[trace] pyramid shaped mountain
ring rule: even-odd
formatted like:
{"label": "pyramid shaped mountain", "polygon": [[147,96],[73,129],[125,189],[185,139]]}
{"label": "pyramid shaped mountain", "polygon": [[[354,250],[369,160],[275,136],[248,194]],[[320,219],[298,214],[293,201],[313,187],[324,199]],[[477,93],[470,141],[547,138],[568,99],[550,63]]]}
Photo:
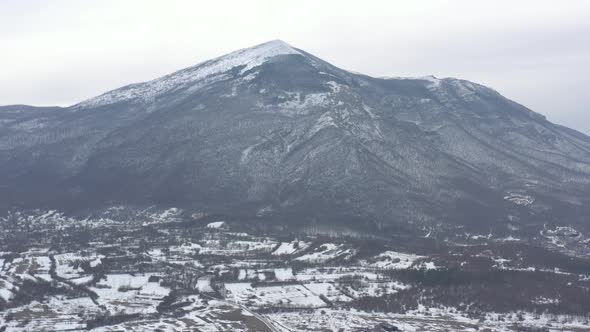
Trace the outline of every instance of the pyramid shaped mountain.
{"label": "pyramid shaped mountain", "polygon": [[574,224],[584,228],[590,211],[590,137],[549,122],[544,117],[482,85],[454,78],[376,78],[343,70],[279,40],[246,48],[145,83],[132,84],[66,108],[38,108],[27,106],[0,106],[0,204],[2,209],[27,208],[91,209],[114,205],[171,206],[241,218],[269,218],[277,222],[343,225],[383,230],[449,228],[503,229],[507,228],[535,231],[546,222]]}

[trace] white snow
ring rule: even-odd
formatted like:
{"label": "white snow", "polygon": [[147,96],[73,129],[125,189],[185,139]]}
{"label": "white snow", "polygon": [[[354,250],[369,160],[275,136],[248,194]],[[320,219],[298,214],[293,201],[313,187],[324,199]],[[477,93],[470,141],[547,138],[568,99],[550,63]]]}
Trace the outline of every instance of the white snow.
{"label": "white snow", "polygon": [[125,274],[107,274],[106,279],[101,280],[96,286],[89,288],[99,295],[98,301],[100,305],[105,305],[110,311],[132,313],[153,313],[160,300],[169,293],[169,289],[160,286],[158,282],[149,282],[149,278],[152,274],[139,274],[135,275]]}
{"label": "white snow", "polygon": [[543,297],[538,297],[532,302],[534,303],[543,305],[552,304],[557,304],[560,302],[559,299],[554,299]]}
{"label": "white snow", "polygon": [[496,267],[502,269],[506,268],[506,264],[512,262],[510,259],[508,259],[500,257],[491,257],[491,259],[495,262],[494,267]]}
{"label": "white snow", "polygon": [[330,127],[338,127],[331,115],[328,113],[323,113],[319,118],[309,132],[309,136],[312,136],[324,129]]}
{"label": "white snow", "polygon": [[101,264],[102,264],[102,260],[101,258],[97,258],[97,259],[90,261],[89,265],[92,267],[95,267]]}
{"label": "white snow", "polygon": [[240,160],[240,164],[244,164],[248,161],[250,152],[257,146],[255,145],[251,145],[242,151],[242,154]]}
{"label": "white snow", "polygon": [[196,286],[197,290],[201,293],[210,293],[214,292],[214,290],[211,285],[211,276],[204,276],[202,277],[198,278]]}
{"label": "white snow", "polygon": [[526,206],[528,206],[534,203],[534,198],[531,196],[519,194],[511,193],[508,194],[508,195],[503,198],[517,205]]}
{"label": "white snow", "polygon": [[293,280],[294,278],[292,268],[278,268],[274,269],[275,276],[278,281],[286,281]]}
{"label": "white snow", "polygon": [[207,228],[218,229],[224,227],[226,225],[225,221],[218,221],[216,222],[212,222],[208,224],[207,223]]}
{"label": "white snow", "polygon": [[325,302],[319,298],[319,296],[308,289],[303,285],[266,286],[264,287],[254,287],[249,283],[226,283],[225,287],[228,292],[228,298],[239,304],[256,307],[264,307],[273,306],[289,308],[314,308],[326,306]]}
{"label": "white snow", "polygon": [[240,269],[239,272],[238,276],[238,280],[242,281],[249,280],[253,280],[262,281],[266,280],[266,272],[270,272],[273,270],[259,269],[261,270],[255,269]]}
{"label": "white snow", "polygon": [[309,242],[297,241],[294,241],[290,242],[282,242],[278,248],[271,254],[274,255],[286,255],[295,254],[295,253],[306,249],[310,244]]}
{"label": "white snow", "polygon": [[441,83],[442,80],[432,75],[427,75],[429,76],[424,76],[417,79],[420,79],[425,80],[429,82],[429,88],[436,88],[440,87]]}
{"label": "white snow", "polygon": [[51,275],[47,273],[42,273],[44,274],[37,274],[34,276],[44,281],[51,282],[52,280],[52,279]]}
{"label": "white snow", "polygon": [[93,276],[89,275],[90,276],[85,276],[73,279],[71,279],[69,280],[75,284],[80,285],[82,285],[88,283],[93,280]]}
{"label": "white snow", "polygon": [[414,262],[425,257],[422,256],[391,251],[387,251],[378,255],[372,259],[370,264],[371,266],[383,269],[406,269],[412,266]]}
{"label": "white snow", "polygon": [[423,268],[427,270],[434,270],[438,268],[433,262],[423,262],[418,266],[421,268]]}
{"label": "white snow", "polygon": [[347,249],[342,245],[338,245],[331,243],[327,243],[321,245],[312,252],[299,257],[295,258],[295,260],[308,262],[313,263],[322,263],[334,258],[346,256],[351,256],[356,252],[351,249]]}
{"label": "white snow", "polygon": [[80,266],[81,265],[76,263],[87,260],[87,258],[80,256],[75,253],[65,253],[63,254],[55,255],[56,265],[56,273],[60,276],[67,279],[79,278],[84,271]]}
{"label": "white snow", "polygon": [[7,302],[14,297],[14,293],[7,289],[1,288],[0,289],[0,298]]}
{"label": "white snow", "polygon": [[498,239],[497,241],[504,242],[514,242],[521,241],[521,239],[519,238],[513,237],[512,235],[506,236],[508,237]]}

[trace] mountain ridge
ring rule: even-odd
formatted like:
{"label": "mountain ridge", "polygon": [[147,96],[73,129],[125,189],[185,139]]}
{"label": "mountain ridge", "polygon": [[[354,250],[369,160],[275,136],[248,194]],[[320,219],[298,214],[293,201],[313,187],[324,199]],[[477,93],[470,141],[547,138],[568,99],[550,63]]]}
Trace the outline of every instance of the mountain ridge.
{"label": "mountain ridge", "polygon": [[[538,225],[571,215],[572,223],[583,224],[590,174],[590,137],[551,123],[546,118],[482,85],[454,78],[378,78],[346,71],[281,41],[272,41],[225,55],[150,81],[128,85],[55,112],[11,111],[1,107],[0,171],[8,176],[0,184],[3,207],[48,205],[97,207],[112,204],[153,204],[183,207],[200,211],[316,223],[370,224],[376,227],[443,227],[505,228],[507,224]],[[523,207],[505,198],[513,194],[534,197],[533,203]]]}

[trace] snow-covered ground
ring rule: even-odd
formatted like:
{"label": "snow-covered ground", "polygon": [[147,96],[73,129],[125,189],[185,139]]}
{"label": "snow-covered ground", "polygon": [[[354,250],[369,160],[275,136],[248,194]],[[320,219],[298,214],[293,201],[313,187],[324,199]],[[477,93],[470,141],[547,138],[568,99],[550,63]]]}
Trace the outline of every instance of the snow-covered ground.
{"label": "snow-covered ground", "polygon": [[391,251],[386,251],[376,256],[367,262],[369,266],[381,269],[405,269],[409,268],[417,261],[425,257],[413,254],[403,253]]}
{"label": "snow-covered ground", "polygon": [[[278,239],[264,233],[252,235],[235,223],[234,231],[219,224],[196,223],[188,229],[173,222],[180,212],[175,210],[159,210],[145,211],[142,218],[123,222],[115,217],[124,210],[114,208],[99,216],[105,220],[91,243],[63,245],[58,249],[45,242],[20,252],[12,252],[0,247],[0,328],[7,326],[7,331],[82,330],[94,319],[109,322],[91,330],[96,331],[143,331],[147,330],[178,331],[189,330],[212,331],[373,331],[381,324],[394,325],[405,331],[473,331],[478,330],[512,331],[522,326],[546,327],[556,331],[583,331],[588,322],[583,316],[537,315],[530,312],[481,312],[477,318],[470,318],[467,310],[436,305],[429,307],[422,305],[437,290],[419,283],[420,277],[452,278],[449,268],[486,268],[501,276],[524,275],[534,283],[539,283],[536,273],[542,273],[542,280],[554,280],[564,293],[536,287],[526,303],[535,308],[549,309],[569,305],[564,296],[584,291],[590,281],[590,276],[568,270],[569,263],[559,267],[539,266],[525,260],[525,254],[513,247],[523,245],[523,241],[501,241],[493,237],[475,246],[458,244],[453,253],[429,254],[423,248],[418,255],[402,246],[386,243],[381,247],[357,246],[357,242],[335,237],[303,236],[301,240],[282,236]],[[70,226],[71,219],[53,210],[30,219],[46,232],[62,232]],[[582,233],[570,227],[548,227],[540,232],[543,238],[573,239],[582,238]],[[405,301],[404,308],[382,313],[370,306],[384,299],[389,304]],[[94,222],[87,225],[93,230],[99,226]],[[55,228],[55,219],[64,224]],[[135,241],[139,235],[143,236],[144,241]]]}
{"label": "snow-covered ground", "polygon": [[108,274],[94,286],[89,288],[98,295],[98,301],[100,305],[104,305],[109,311],[125,313],[129,314],[136,313],[151,313],[156,312],[156,307],[164,296],[168,295],[170,290],[161,286],[158,281],[149,281],[151,274],[132,275],[128,274]]}
{"label": "snow-covered ground", "polygon": [[299,241],[295,240],[297,241],[287,242],[282,242],[276,250],[274,250],[272,254],[275,255],[279,256],[284,255],[292,255],[300,252],[303,251],[308,248],[311,243],[302,241]]}
{"label": "snow-covered ground", "polygon": [[349,257],[354,255],[354,249],[347,248],[343,245],[339,245],[331,243],[327,243],[321,245],[316,248],[311,252],[295,258],[295,260],[302,261],[310,263],[323,263],[335,258],[344,257]]}
{"label": "snow-covered ground", "polygon": [[297,308],[311,308],[322,307],[327,305],[324,301],[320,299],[319,295],[315,294],[304,286],[296,284],[290,285],[253,287],[251,283],[225,283],[228,298],[237,303],[256,308],[270,307]]}

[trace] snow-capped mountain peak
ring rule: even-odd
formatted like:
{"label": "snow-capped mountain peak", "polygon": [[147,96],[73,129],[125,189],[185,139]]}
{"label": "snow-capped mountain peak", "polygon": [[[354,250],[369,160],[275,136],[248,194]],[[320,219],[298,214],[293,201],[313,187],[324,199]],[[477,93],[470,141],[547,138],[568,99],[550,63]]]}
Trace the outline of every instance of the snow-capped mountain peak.
{"label": "snow-capped mountain peak", "polygon": [[248,48],[241,49],[219,57],[153,80],[148,82],[133,84],[111,91],[94,98],[85,101],[77,105],[76,108],[80,108],[102,106],[137,99],[147,102],[152,101],[159,95],[180,87],[191,85],[203,86],[235,68],[240,68],[240,73],[245,73],[251,69],[261,65],[271,58],[282,55],[302,55],[302,53],[285,42],[281,40],[274,40]]}
{"label": "snow-capped mountain peak", "polygon": [[301,52],[287,43],[279,39],[274,40],[270,41],[251,47],[240,50],[229,54],[240,53],[256,53],[260,55],[272,56],[276,55],[285,54],[301,54]]}
{"label": "snow-capped mountain peak", "polygon": [[196,76],[204,77],[230,70],[236,67],[243,66],[242,73],[250,69],[260,65],[270,58],[281,55],[302,54],[300,52],[286,43],[280,40],[274,40],[255,46],[235,51],[225,55],[199,64],[186,70],[198,75]]}

